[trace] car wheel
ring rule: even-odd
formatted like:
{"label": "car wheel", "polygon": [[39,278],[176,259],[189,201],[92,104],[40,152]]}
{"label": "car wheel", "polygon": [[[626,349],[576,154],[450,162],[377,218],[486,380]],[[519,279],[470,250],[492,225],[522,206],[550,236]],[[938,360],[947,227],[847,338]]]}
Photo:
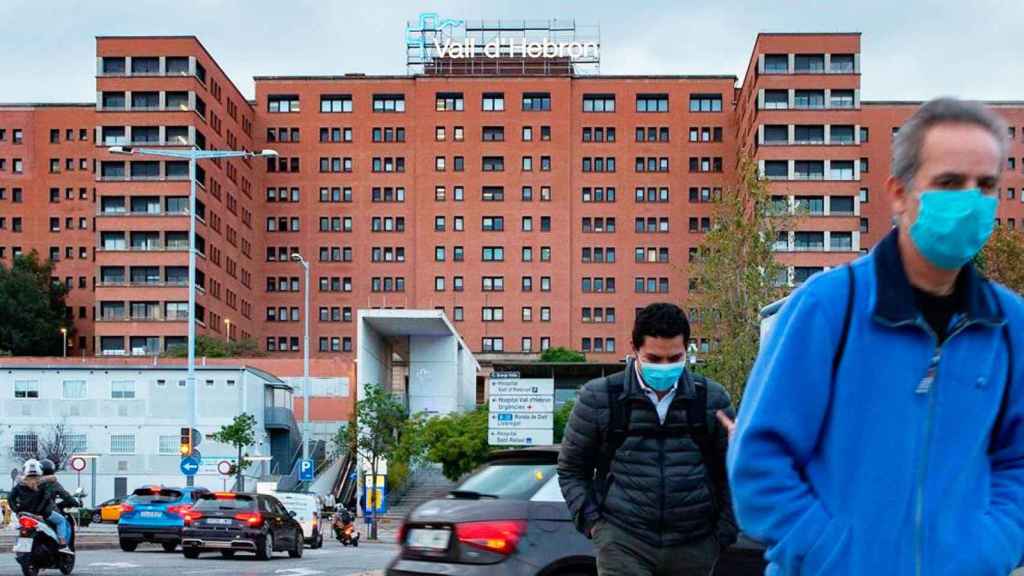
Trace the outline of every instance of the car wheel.
{"label": "car wheel", "polygon": [[177,547],[177,542],[162,542],[162,547],[165,552],[174,552]]}
{"label": "car wheel", "polygon": [[303,534],[301,530],[296,533],[295,540],[295,544],[292,550],[289,551],[289,557],[294,558],[301,558],[303,554],[304,550],[304,543]]}
{"label": "car wheel", "polygon": [[102,524],[102,514],[98,511],[92,513],[91,520],[91,522],[95,524]]}
{"label": "car wheel", "polygon": [[257,552],[257,559],[262,560],[270,560],[273,554],[273,533],[268,531],[264,538],[264,544]]}
{"label": "car wheel", "polygon": [[233,558],[235,553],[233,550],[223,550],[220,552],[223,558]]}
{"label": "car wheel", "polygon": [[200,549],[196,548],[184,548],[183,546],[182,552],[185,558],[190,559],[195,559],[199,558],[200,553]]}
{"label": "car wheel", "polygon": [[319,549],[323,547],[323,543],[324,541],[322,532],[317,531],[313,546],[314,549]]}
{"label": "car wheel", "polygon": [[119,543],[121,550],[125,552],[134,552],[138,546],[138,542],[132,541],[120,540]]}

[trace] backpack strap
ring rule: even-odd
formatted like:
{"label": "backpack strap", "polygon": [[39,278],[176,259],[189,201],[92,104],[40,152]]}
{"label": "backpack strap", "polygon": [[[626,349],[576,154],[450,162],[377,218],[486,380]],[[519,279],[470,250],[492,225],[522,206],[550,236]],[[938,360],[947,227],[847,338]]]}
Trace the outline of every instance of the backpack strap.
{"label": "backpack strap", "polygon": [[691,438],[700,450],[708,484],[717,516],[724,502],[723,491],[726,480],[725,462],[717,448],[718,446],[717,438],[711,431],[708,425],[708,383],[705,376],[687,371],[687,376],[694,382],[695,397],[686,404],[687,421]]}
{"label": "backpack strap", "polygon": [[847,272],[848,287],[846,307],[844,317],[842,329],[837,347],[834,353],[831,370],[832,382],[834,382],[836,378],[839,366],[842,360],[847,342],[852,318],[853,307],[855,298],[855,279],[853,270],[851,264],[845,264],[845,268]]}
{"label": "backpack strap", "polygon": [[[1001,397],[1000,406],[991,434],[989,449],[989,453],[992,453],[998,433],[1002,426],[1007,409],[1009,394],[1012,385],[1012,381],[1014,373],[1014,353],[1009,326],[1009,321],[1004,321],[1001,332],[1006,347],[1007,355],[1007,374],[1003,392]],[[998,293],[992,286],[991,282],[986,282],[998,312],[1000,316],[1005,317],[1002,305]]]}
{"label": "backpack strap", "polygon": [[[598,490],[599,499],[602,503],[607,490],[607,478],[610,472],[611,464],[618,450],[624,442],[629,430],[629,423],[631,412],[631,406],[629,402],[620,402],[619,397],[624,390],[625,372],[602,378],[605,384],[609,414],[607,427],[604,431],[604,439],[596,466],[595,479]],[[632,363],[627,363],[626,370],[632,369]]]}

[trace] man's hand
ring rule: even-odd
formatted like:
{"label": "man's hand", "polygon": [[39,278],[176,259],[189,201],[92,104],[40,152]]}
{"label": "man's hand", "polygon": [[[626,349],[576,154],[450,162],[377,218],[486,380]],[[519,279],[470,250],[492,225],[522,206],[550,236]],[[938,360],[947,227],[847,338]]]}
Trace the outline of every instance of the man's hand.
{"label": "man's hand", "polygon": [[730,419],[728,415],[723,410],[717,410],[716,415],[717,419],[726,430],[728,434],[729,441],[731,442],[734,436],[736,425],[734,420]]}

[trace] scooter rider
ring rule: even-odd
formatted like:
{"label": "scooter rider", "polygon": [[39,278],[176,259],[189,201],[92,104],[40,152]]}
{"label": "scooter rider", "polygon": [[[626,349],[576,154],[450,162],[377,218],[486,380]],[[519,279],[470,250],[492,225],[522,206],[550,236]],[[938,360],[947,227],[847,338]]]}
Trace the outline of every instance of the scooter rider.
{"label": "scooter rider", "polygon": [[[43,473],[40,482],[43,489],[47,492],[51,502],[55,503],[59,499],[65,507],[75,508],[80,506],[79,501],[62,487],[56,476],[56,467],[53,461],[49,459],[44,459],[39,462]],[[71,534],[70,527],[66,518],[55,507],[54,511],[49,515],[48,520],[57,527],[57,531],[64,543],[69,541]]]}
{"label": "scooter rider", "polygon": [[[68,529],[66,520],[57,512],[51,492],[41,482],[43,471],[40,461],[34,459],[29,459],[23,464],[22,478],[18,485],[11,491],[10,500],[11,509],[18,513],[29,513],[45,518],[57,527],[60,540],[59,545],[62,551],[72,553],[67,547],[66,533]],[[55,516],[60,517],[60,521],[55,520]]]}

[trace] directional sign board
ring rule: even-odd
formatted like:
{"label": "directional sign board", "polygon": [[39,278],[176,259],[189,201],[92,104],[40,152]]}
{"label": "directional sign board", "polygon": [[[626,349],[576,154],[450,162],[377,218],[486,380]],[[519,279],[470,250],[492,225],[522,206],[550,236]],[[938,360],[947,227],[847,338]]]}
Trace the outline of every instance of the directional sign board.
{"label": "directional sign board", "polygon": [[200,467],[200,461],[193,457],[182,458],[180,465],[180,469],[183,474],[187,476],[192,476],[196,474]]}
{"label": "directional sign board", "polygon": [[299,480],[305,482],[310,482],[314,480],[314,463],[312,459],[305,459],[301,461]]}
{"label": "directional sign board", "polygon": [[492,374],[489,383],[489,425],[488,444],[495,446],[541,445],[553,443],[554,379],[520,378],[518,373],[505,373],[497,372]]}

